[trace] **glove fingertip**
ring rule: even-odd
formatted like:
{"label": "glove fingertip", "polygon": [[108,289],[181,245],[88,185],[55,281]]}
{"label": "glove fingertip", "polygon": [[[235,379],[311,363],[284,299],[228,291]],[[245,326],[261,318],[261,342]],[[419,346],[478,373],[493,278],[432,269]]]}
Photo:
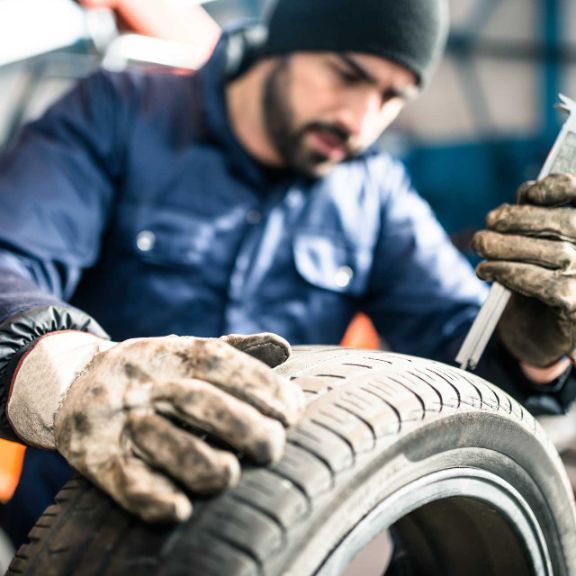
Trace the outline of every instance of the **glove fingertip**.
{"label": "glove fingertip", "polygon": [[154,502],[147,506],[140,506],[133,508],[128,507],[132,512],[143,520],[150,523],[168,523],[183,522],[189,519],[192,514],[192,505],[186,496],[182,495],[176,497],[170,502],[163,501],[162,503]]}
{"label": "glove fingertip", "polygon": [[486,281],[490,282],[495,280],[494,270],[489,262],[482,262],[477,265],[475,270],[478,277]]}
{"label": "glove fingertip", "polygon": [[518,204],[525,203],[529,198],[529,193],[536,183],[536,180],[530,180],[523,183],[518,189],[516,193],[516,200]]}
{"label": "glove fingertip", "polygon": [[192,505],[190,501],[186,496],[183,495],[175,498],[173,505],[173,516],[174,520],[178,522],[182,522],[187,520],[191,517],[193,509]]}
{"label": "glove fingertip", "polygon": [[230,452],[223,450],[210,449],[215,451],[210,474],[204,478],[204,482],[197,483],[194,487],[194,491],[207,494],[212,493],[216,493],[234,487],[239,483],[241,475],[241,467],[238,458]]}
{"label": "glove fingertip", "polygon": [[233,334],[221,337],[220,339],[240,351],[249,355],[273,368],[285,362],[289,357],[291,353],[291,347],[287,340],[273,333],[267,332],[249,335],[239,335]]}
{"label": "glove fingertip", "polygon": [[238,459],[234,455],[230,454],[222,473],[223,480],[222,481],[222,487],[218,489],[225,489],[232,488],[238,485],[240,481],[241,473],[241,467]]}
{"label": "glove fingertip", "polygon": [[274,463],[280,460],[284,452],[286,441],[286,433],[284,427],[280,422],[271,420],[266,431],[266,436],[255,442],[250,451],[251,458],[258,464],[265,465]]}
{"label": "glove fingertip", "polygon": [[272,342],[268,342],[254,347],[254,349],[247,352],[266,364],[270,367],[273,368],[284,363],[289,357],[291,352],[289,344],[285,346],[280,343]]}
{"label": "glove fingertip", "polygon": [[289,424],[291,426],[299,422],[302,418],[304,414],[307,405],[306,398],[305,394],[301,387],[297,384],[290,382],[291,385],[295,388],[293,396],[293,405],[291,413],[291,418]]}
{"label": "glove fingertip", "polygon": [[473,237],[471,242],[471,246],[473,250],[481,256],[483,256],[484,247],[485,243],[485,232],[477,232]]}

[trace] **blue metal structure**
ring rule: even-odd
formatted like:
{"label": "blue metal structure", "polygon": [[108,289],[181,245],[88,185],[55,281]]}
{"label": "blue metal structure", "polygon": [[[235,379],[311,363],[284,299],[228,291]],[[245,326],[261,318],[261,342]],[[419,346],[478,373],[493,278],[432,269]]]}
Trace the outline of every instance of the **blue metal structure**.
{"label": "blue metal structure", "polygon": [[[448,51],[456,63],[460,81],[477,124],[481,129],[475,142],[453,142],[448,145],[431,142],[408,142],[405,160],[411,171],[416,187],[431,203],[446,228],[453,236],[457,245],[469,254],[469,241],[473,231],[482,227],[485,214],[491,209],[504,202],[513,202],[516,188],[524,181],[536,176],[558,132],[560,120],[554,106],[561,91],[563,60],[573,60],[573,55],[561,38],[562,15],[565,8],[562,0],[538,0],[540,36],[529,45],[481,40],[479,34],[504,0],[477,0],[466,25],[451,34]],[[539,113],[541,118],[536,132],[519,135],[504,133],[495,126],[486,103],[481,84],[470,61],[477,54],[485,54],[494,57],[531,62],[539,72]],[[511,93],[509,98],[514,99],[516,94]]]}
{"label": "blue metal structure", "polygon": [[561,43],[561,0],[540,0],[542,14],[544,46],[543,79],[543,106],[544,127],[543,136],[546,140],[553,140],[558,126],[554,106],[557,101],[557,96],[561,89],[561,63],[559,58]]}

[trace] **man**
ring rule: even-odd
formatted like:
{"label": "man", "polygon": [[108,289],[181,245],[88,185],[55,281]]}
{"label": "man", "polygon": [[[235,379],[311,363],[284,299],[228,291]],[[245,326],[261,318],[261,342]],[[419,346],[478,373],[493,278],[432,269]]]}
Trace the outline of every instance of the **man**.
{"label": "man", "polygon": [[[240,468],[229,444],[263,465],[282,456],[286,427],[297,421],[303,407],[299,391],[268,368],[285,360],[290,347],[278,334],[293,343],[337,343],[357,310],[368,312],[386,342],[395,350],[451,362],[487,291],[451,244],[426,205],[411,188],[402,166],[373,147],[378,137],[427,82],[442,52],[448,26],[444,0],[280,0],[271,17],[267,37],[258,26],[227,33],[206,66],[193,76],[96,73],[29,127],[0,165],[0,348],[4,434],[41,448],[54,449],[129,510],[149,521],[183,520],[193,511],[181,485],[196,493],[219,490],[237,482]],[[504,208],[490,215],[489,230],[478,237],[477,248],[489,260],[478,268],[483,278],[500,281],[516,292],[480,372],[511,391],[535,412],[559,413],[573,399],[569,356],[574,351],[572,270],[574,228],[570,209],[550,207],[570,203],[576,194],[573,178],[560,176],[522,188],[522,206]],[[203,441],[206,434],[222,441],[218,449]],[[234,332],[258,335],[204,339]]]}

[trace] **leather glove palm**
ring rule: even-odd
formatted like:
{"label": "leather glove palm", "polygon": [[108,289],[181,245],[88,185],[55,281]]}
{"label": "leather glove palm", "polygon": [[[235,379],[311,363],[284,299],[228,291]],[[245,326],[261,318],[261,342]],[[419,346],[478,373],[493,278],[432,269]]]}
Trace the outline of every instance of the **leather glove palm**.
{"label": "leather glove palm", "polygon": [[538,182],[527,182],[518,191],[518,205],[504,205],[488,214],[486,223],[488,230],[476,233],[472,246],[486,260],[477,266],[477,275],[485,280],[498,282],[512,291],[512,296],[498,327],[503,342],[517,358],[539,367],[549,366],[566,354],[574,358],[576,347],[576,213],[572,205],[576,202],[576,177],[568,174],[550,175]]}
{"label": "leather glove palm", "polygon": [[[196,493],[210,493],[234,485],[240,478],[239,460],[227,446],[244,453],[258,464],[266,464],[281,458],[285,441],[285,427],[295,423],[303,407],[302,394],[297,386],[283,379],[261,361],[241,352],[237,348],[264,360],[272,367],[288,358],[289,346],[283,339],[271,334],[251,336],[232,336],[221,339],[205,339],[174,336],[128,340],[97,353],[72,383],[55,415],[53,431],[55,446],[71,465],[107,492],[122,506],[148,521],[184,520],[191,515],[191,503],[181,487]],[[225,447],[216,448],[205,441],[205,434],[224,443]],[[30,371],[24,366],[17,378],[30,378]]]}

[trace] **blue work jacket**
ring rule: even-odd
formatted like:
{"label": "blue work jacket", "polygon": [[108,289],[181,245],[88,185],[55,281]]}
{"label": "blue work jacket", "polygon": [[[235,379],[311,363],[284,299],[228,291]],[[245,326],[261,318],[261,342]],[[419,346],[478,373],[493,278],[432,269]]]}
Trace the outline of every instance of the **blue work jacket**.
{"label": "blue work jacket", "polygon": [[[366,311],[389,347],[397,351],[450,361],[487,292],[441,228],[428,205],[413,189],[402,165],[385,153],[370,151],[333,169],[325,178],[313,179],[264,167],[245,151],[231,130],[225,100],[225,87],[230,75],[228,41],[225,37],[206,66],[196,73],[187,75],[98,72],[80,83],[40,119],[26,127],[16,145],[0,160],[0,324],[20,312],[45,306],[76,307],[95,319],[113,339],[172,334],[205,336],[272,331],[295,343],[339,343],[355,312]],[[54,321],[51,329],[62,328]]]}

